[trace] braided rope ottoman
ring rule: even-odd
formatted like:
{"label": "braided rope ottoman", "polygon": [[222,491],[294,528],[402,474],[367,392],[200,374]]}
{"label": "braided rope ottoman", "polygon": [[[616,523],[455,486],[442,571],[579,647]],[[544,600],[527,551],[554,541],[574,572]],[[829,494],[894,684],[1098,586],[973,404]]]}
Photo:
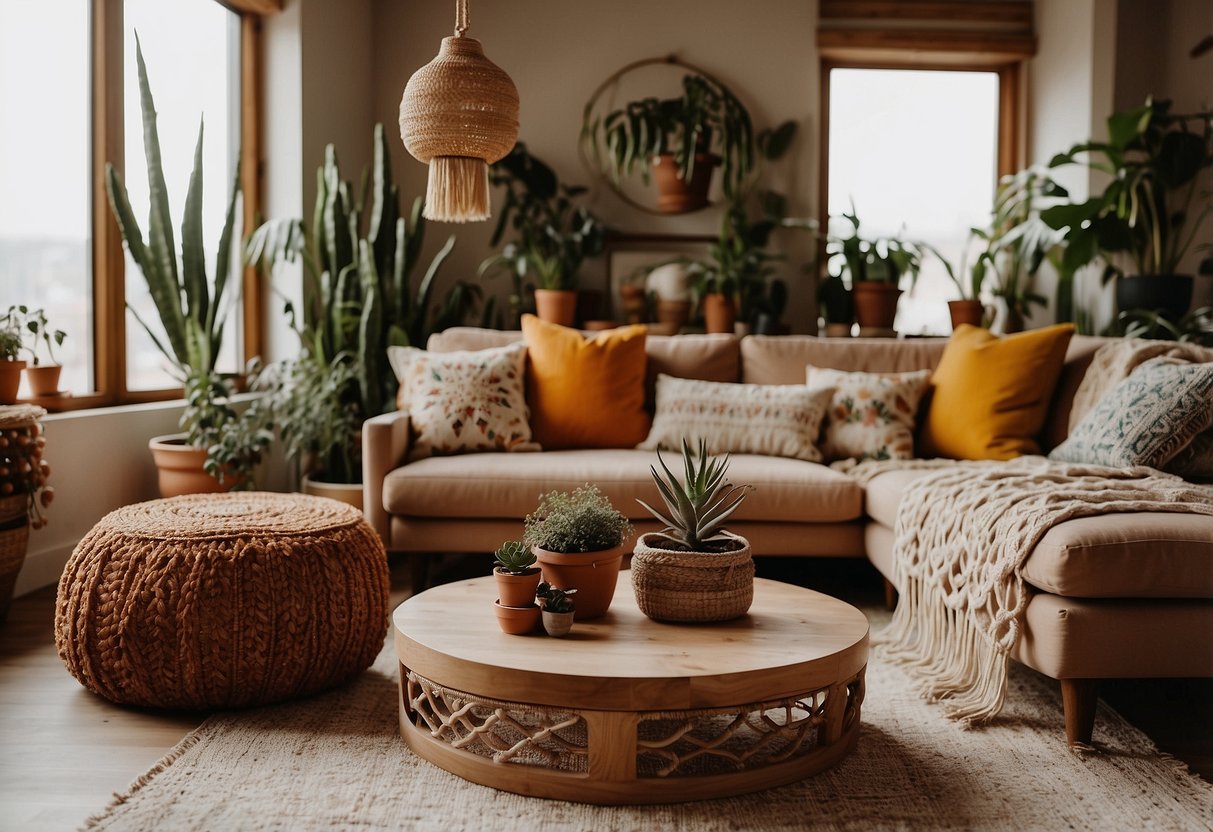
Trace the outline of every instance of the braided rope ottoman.
{"label": "braided rope ottoman", "polygon": [[338,685],[367,668],[383,647],[387,626],[389,577],[384,546],[358,510],[335,501],[295,494],[234,493],[181,496],[122,507],[103,518],[75,548],[59,584],[54,627],[58,652],[71,674],[91,691],[117,703],[165,708],[232,708],[270,703],[310,694]]}

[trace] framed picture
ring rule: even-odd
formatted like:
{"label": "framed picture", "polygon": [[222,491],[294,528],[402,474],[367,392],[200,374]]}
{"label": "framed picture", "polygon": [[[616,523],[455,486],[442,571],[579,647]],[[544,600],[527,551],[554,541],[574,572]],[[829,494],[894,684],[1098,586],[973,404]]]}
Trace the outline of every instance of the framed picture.
{"label": "framed picture", "polygon": [[683,258],[708,259],[710,246],[717,238],[712,235],[675,235],[635,234],[614,236],[608,239],[605,246],[607,273],[605,310],[614,321],[627,322],[628,316],[623,306],[620,288],[628,284],[643,285],[649,272],[658,266]]}

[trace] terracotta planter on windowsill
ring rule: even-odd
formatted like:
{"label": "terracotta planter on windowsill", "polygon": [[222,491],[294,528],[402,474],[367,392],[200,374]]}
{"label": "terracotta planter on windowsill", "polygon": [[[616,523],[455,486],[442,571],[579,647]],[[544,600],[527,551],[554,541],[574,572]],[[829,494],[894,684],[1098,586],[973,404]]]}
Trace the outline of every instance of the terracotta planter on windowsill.
{"label": "terracotta planter on windowsill", "polygon": [[573,327],[576,317],[577,293],[573,290],[558,290],[536,289],[534,292],[537,317],[544,321],[568,327]]}
{"label": "terracotta planter on windowsill", "polygon": [[978,327],[983,326],[985,315],[985,308],[979,300],[955,300],[947,302],[953,331],[963,324],[968,324]]}
{"label": "terracotta planter on windowsill", "polygon": [[703,295],[702,306],[706,333],[723,333],[734,334],[736,321],[736,308],[732,297],[717,293]]}
{"label": "terracotta planter on windowsill", "polygon": [[895,284],[872,281],[856,281],[852,292],[857,322],[861,328],[882,329],[892,330],[894,324],[898,301],[902,292]]}
{"label": "terracotta planter on windowsill", "polygon": [[26,362],[22,360],[0,360],[0,405],[10,405],[16,402],[22,371],[26,367]]}
{"label": "terracotta planter on windowsill", "polygon": [[52,396],[60,392],[59,384],[62,370],[62,366],[57,364],[27,365],[25,372],[32,397],[43,397]]}

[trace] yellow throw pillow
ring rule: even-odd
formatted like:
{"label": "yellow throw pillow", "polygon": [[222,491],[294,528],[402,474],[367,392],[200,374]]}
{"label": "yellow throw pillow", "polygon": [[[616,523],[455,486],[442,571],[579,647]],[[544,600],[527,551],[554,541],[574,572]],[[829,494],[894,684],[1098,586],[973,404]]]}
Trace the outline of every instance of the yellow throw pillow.
{"label": "yellow throw pillow", "polygon": [[1041,453],[1036,438],[1042,429],[1074,327],[1067,323],[998,338],[982,328],[964,325],[956,329],[932,377],[933,394],[920,440],[923,455],[962,459],[1010,459],[1021,455]]}
{"label": "yellow throw pillow", "polygon": [[637,325],[610,330],[588,339],[577,330],[545,322],[531,315],[523,315],[522,330],[527,344],[530,365],[527,377],[528,402],[531,409],[531,426],[535,440],[548,450],[567,448],[631,448],[643,441],[649,432],[650,419],[644,408],[646,356],[644,326]]}

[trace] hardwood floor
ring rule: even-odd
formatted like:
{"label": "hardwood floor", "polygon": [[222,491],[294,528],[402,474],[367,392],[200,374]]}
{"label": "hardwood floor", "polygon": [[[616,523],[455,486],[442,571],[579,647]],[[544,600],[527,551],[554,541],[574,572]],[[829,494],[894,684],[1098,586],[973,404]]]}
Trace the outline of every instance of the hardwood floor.
{"label": "hardwood floor", "polygon": [[[52,633],[54,590],[49,588],[14,601],[8,620],[0,629],[0,830],[58,830],[76,828],[165,754],[205,718],[206,713],[166,713],[116,706],[86,692],[64,669],[56,653]],[[1105,699],[1155,740],[1160,747],[1188,763],[1201,776],[1213,783],[1213,679],[1118,681],[1103,686]],[[759,562],[759,575],[808,585],[858,604],[879,604],[881,584],[868,564],[858,561],[764,559]],[[484,556],[473,559],[448,559],[436,572],[439,581],[484,574]],[[393,559],[393,606],[408,596],[409,565],[406,559]]]}

